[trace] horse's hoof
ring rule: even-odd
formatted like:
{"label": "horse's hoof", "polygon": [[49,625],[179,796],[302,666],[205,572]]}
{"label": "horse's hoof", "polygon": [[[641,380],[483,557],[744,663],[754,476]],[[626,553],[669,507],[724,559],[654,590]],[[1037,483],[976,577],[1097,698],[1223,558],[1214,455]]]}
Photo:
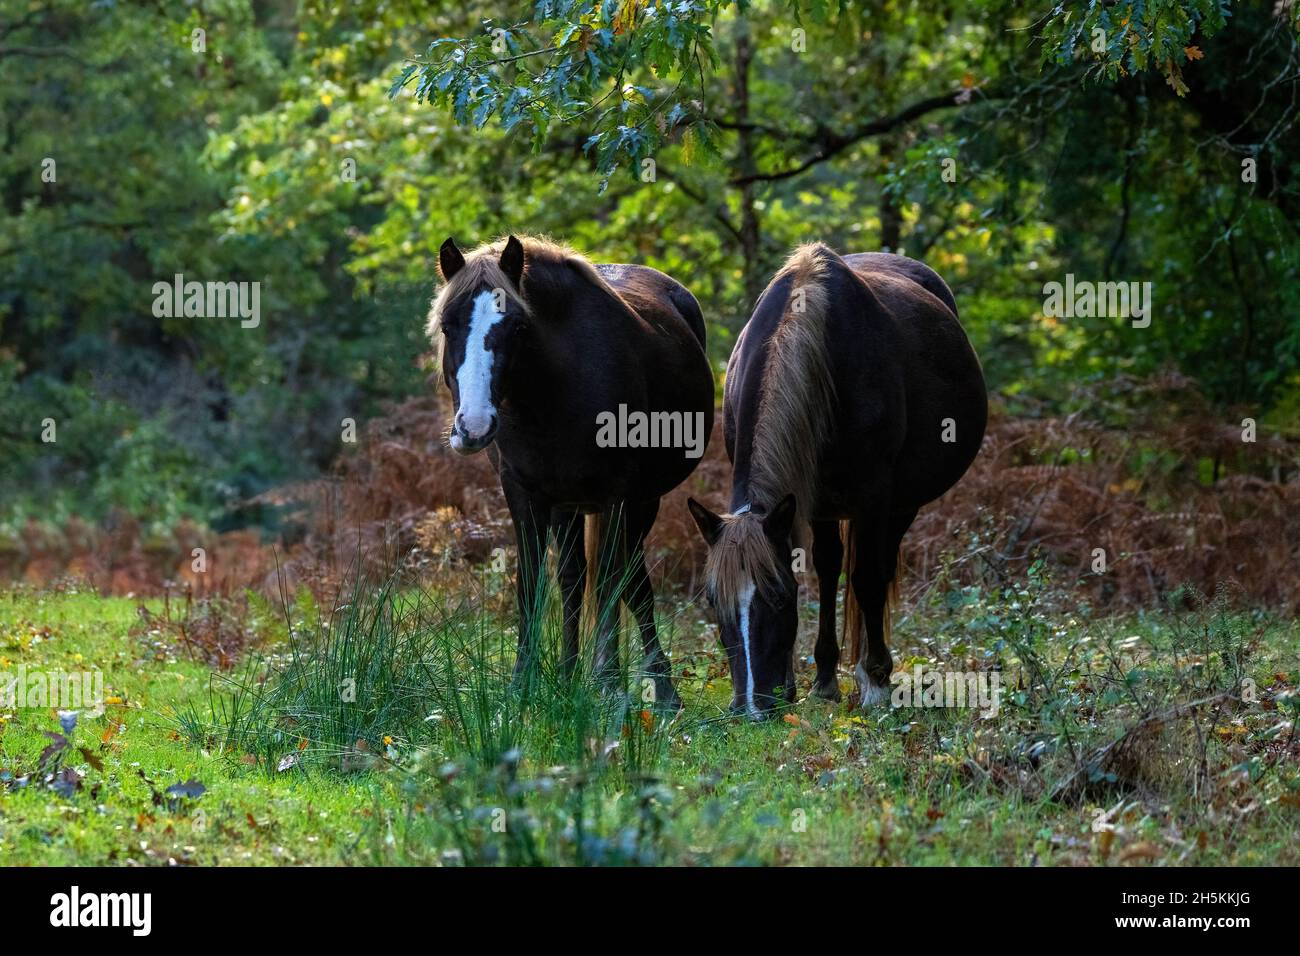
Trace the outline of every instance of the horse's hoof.
{"label": "horse's hoof", "polygon": [[814,683],[810,692],[810,696],[831,702],[838,702],[842,700],[842,695],[838,683],[834,678],[824,683],[819,681]]}
{"label": "horse's hoof", "polygon": [[675,716],[683,710],[684,706],[680,698],[676,693],[657,695],[651,706],[652,711],[659,716],[671,718]]}
{"label": "horse's hoof", "polygon": [[859,705],[863,710],[889,703],[892,695],[887,676],[883,683],[877,683],[867,671],[860,664],[854,669],[860,694]]}
{"label": "horse's hoof", "polygon": [[[642,677],[641,681],[642,693],[642,700],[650,704],[650,709],[662,715],[674,715],[682,710],[683,704],[671,680],[666,675]],[[646,701],[647,693],[651,695],[651,699]]]}
{"label": "horse's hoof", "polygon": [[516,670],[512,675],[507,685],[508,693],[515,695],[519,695],[528,691],[532,682],[531,677],[526,671],[520,670]]}
{"label": "horse's hoof", "polygon": [[890,687],[881,687],[868,683],[862,691],[860,702],[860,706],[863,710],[889,704],[891,696]]}

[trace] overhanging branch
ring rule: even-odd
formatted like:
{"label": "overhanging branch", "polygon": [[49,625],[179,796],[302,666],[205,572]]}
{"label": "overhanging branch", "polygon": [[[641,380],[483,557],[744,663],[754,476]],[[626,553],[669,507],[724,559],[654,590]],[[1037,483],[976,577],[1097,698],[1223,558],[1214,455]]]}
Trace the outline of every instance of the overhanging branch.
{"label": "overhanging branch", "polygon": [[[868,122],[845,134],[827,130],[820,139],[820,148],[815,153],[796,165],[776,172],[758,172],[734,178],[729,181],[730,186],[742,187],[751,183],[778,181],[798,176],[814,166],[833,158],[852,146],[866,139],[884,134],[937,110],[967,105],[976,102],[976,90],[962,89],[919,101],[895,114]],[[978,102],[987,102],[1004,98],[1005,94],[996,92],[978,95]]]}

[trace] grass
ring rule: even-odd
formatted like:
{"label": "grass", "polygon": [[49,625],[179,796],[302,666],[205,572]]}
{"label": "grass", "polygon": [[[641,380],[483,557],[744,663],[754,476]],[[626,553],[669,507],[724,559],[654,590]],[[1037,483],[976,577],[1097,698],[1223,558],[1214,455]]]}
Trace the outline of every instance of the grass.
{"label": "grass", "polygon": [[[1098,619],[1033,574],[1018,586],[990,591],[938,586],[894,628],[894,653],[900,669],[999,670],[1007,689],[996,717],[968,709],[884,709],[865,714],[809,700],[762,726],[726,719],[727,668],[699,608],[681,601],[662,619],[686,710],[670,723],[641,703],[634,674],[623,674],[627,695],[604,692],[543,659],[520,691],[509,687],[514,629],[481,611],[481,602],[387,582],[361,587],[328,612],[302,594],[283,609],[254,609],[263,649],[224,673],[132,632],[136,602],[72,592],[0,594],[0,670],[103,668],[108,702],[102,716],[81,712],[63,759],[78,775],[72,784],[40,767],[60,718],[48,708],[0,709],[0,857],[17,864],[367,863],[1229,865],[1300,862],[1293,836],[1300,819],[1300,749],[1294,733],[1300,625],[1234,609],[1225,596],[1134,616]],[[812,675],[801,656],[801,690]],[[553,611],[544,631],[556,642]]]}
{"label": "grass", "polygon": [[[104,769],[96,769],[77,751],[73,766],[86,775],[79,790],[67,795],[43,787],[37,771],[41,750],[51,743],[43,732],[60,730],[57,714],[48,709],[0,710],[0,766],[12,780],[0,793],[0,855],[9,865],[252,864],[347,862],[360,838],[364,815],[372,812],[372,788],[363,781],[338,780],[325,787],[297,776],[267,777],[188,745],[177,731],[174,715],[193,701],[206,700],[211,670],[183,659],[161,659],[128,632],[137,619],[136,601],[90,594],[11,592],[0,596],[0,670],[13,672],[19,664],[53,670],[102,667],[107,702],[102,716],[81,715],[70,739],[96,757]],[[171,808],[167,798],[156,804],[152,793],[192,779],[207,787],[204,795]],[[25,788],[14,783],[25,774],[31,776]]]}

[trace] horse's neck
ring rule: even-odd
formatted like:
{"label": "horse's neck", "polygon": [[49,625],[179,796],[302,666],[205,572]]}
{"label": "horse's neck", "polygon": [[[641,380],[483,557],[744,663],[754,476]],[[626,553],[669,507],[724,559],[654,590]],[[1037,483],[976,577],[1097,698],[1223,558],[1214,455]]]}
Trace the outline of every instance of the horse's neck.
{"label": "horse's neck", "polygon": [[529,305],[533,315],[531,335],[545,338],[536,345],[523,351],[516,372],[526,376],[536,397],[544,399],[554,399],[580,383],[582,366],[583,325],[579,311],[583,306],[583,297],[570,288],[546,283],[527,290]]}
{"label": "horse's neck", "polygon": [[[829,414],[829,369],[811,385],[800,386],[787,380],[792,371],[784,365],[769,367],[773,336],[768,335],[747,368],[745,384],[734,405],[739,409],[736,422],[733,467],[732,509],[748,503],[759,510],[770,510],[789,494],[797,496],[800,514],[806,516],[813,506],[819,483],[819,467],[826,425],[818,416]],[[779,380],[766,384],[775,390],[773,405],[763,400],[767,375],[780,376]],[[795,353],[795,362],[806,361],[808,356]]]}
{"label": "horse's neck", "polygon": [[749,476],[749,459],[744,459],[738,459],[739,464],[733,465],[733,478],[728,510],[735,515],[743,508],[754,506],[752,498]]}
{"label": "horse's neck", "polygon": [[736,404],[746,406],[738,415],[735,424],[735,441],[733,459],[731,496],[729,504],[730,512],[735,513],[746,505],[768,510],[775,502],[755,501],[752,479],[754,444],[757,431],[760,407],[758,402],[748,403],[741,401]]}

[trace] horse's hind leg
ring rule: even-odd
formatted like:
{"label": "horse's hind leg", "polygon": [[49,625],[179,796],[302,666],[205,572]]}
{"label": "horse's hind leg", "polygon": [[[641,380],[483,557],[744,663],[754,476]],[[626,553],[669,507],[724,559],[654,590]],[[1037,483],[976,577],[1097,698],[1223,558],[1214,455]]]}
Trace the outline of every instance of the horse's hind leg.
{"label": "horse's hind leg", "polygon": [[656,628],[653,590],[645,561],[644,543],[658,513],[659,500],[629,507],[629,540],[627,605],[637,619],[643,647],[645,672],[653,681],[654,695],[653,706],[658,710],[675,714],[681,708],[681,702],[671,680],[671,666],[660,645]]}
{"label": "horse's hind leg", "polygon": [[837,670],[840,654],[836,632],[836,598],[843,554],[838,521],[812,521],[813,541],[813,563],[818,577],[819,607],[818,634],[814,652],[817,669],[816,676],[811,692],[813,696],[839,702],[841,695],[837,678]]}
{"label": "horse's hind leg", "polygon": [[855,547],[858,558],[851,578],[854,594],[865,620],[867,638],[865,654],[854,666],[861,694],[860,706],[865,707],[888,701],[890,697],[890,676],[894,666],[886,640],[889,588],[896,574],[899,546],[916,513],[915,509],[903,512],[893,512],[885,526],[858,523]]}
{"label": "horse's hind leg", "polygon": [[584,516],[581,512],[555,511],[551,517],[558,555],[558,573],[563,605],[563,622],[564,654],[562,664],[566,674],[572,675],[578,666],[580,655],[580,642],[579,633],[587,563],[584,550]]}
{"label": "horse's hind leg", "polygon": [[855,664],[854,671],[860,693],[860,705],[865,708],[887,701],[890,696],[889,681],[893,663],[885,638],[884,627],[889,581],[883,577],[873,562],[865,562],[855,570],[852,584],[865,624],[867,639],[865,653]]}

